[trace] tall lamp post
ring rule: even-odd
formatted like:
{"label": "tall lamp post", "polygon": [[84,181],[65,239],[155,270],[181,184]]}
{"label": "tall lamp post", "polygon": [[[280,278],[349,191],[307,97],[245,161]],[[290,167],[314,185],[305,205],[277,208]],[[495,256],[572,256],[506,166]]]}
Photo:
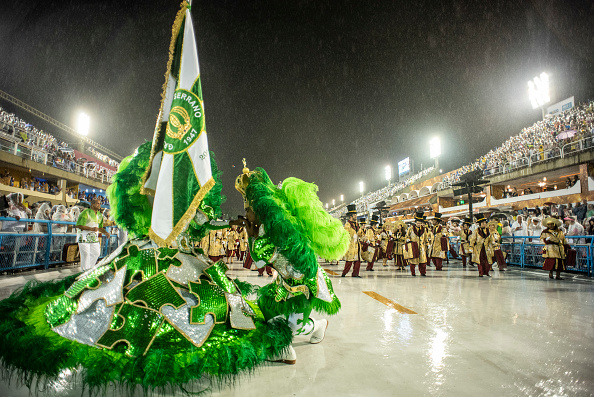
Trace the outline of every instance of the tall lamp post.
{"label": "tall lamp post", "polygon": [[545,116],[544,105],[550,102],[549,77],[546,73],[542,72],[539,76],[533,78],[533,80],[528,81],[528,88],[529,96],[533,109],[540,107],[542,112],[542,119],[544,120]]}
{"label": "tall lamp post", "polygon": [[429,144],[430,152],[430,157],[431,159],[435,159],[435,168],[439,170],[439,163],[438,159],[441,154],[441,144],[440,139],[439,137],[435,137],[430,140]]}
{"label": "tall lamp post", "polygon": [[387,165],[385,168],[385,179],[387,180],[388,184],[389,186],[391,181],[392,175],[392,169],[390,165]]}

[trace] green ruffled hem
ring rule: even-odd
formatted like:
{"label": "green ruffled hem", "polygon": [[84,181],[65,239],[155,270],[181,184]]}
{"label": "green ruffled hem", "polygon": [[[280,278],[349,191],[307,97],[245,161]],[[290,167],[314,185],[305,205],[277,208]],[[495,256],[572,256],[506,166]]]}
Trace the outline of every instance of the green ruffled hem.
{"label": "green ruffled hem", "polygon": [[292,333],[285,320],[264,323],[259,310],[255,330],[248,331],[231,329],[224,325],[216,325],[204,346],[197,348],[187,341],[173,345],[160,345],[156,342],[144,356],[130,357],[117,350],[105,350],[71,341],[60,336],[51,330],[44,317],[45,305],[58,297],[73,283],[76,276],[70,276],[63,280],[44,283],[32,282],[0,303],[0,362],[4,368],[4,377],[25,385],[34,392],[62,375],[69,370],[74,372],[74,381],[80,383],[92,396],[104,393],[110,385],[118,388],[123,395],[131,395],[139,389],[146,395],[162,395],[179,391],[186,393],[205,390],[205,386],[219,388],[234,382],[243,374],[250,374],[270,356],[279,354],[292,343]]}

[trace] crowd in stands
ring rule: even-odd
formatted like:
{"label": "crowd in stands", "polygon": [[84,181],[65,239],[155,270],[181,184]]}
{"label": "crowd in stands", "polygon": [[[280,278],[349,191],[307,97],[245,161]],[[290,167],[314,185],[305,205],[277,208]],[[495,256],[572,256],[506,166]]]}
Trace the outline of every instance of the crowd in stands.
{"label": "crowd in stands", "polygon": [[[76,172],[80,169],[80,173],[87,177],[108,180],[114,172],[99,166],[94,161],[88,161],[84,158],[75,158],[74,153],[67,143],[57,140],[54,136],[36,128],[18,117],[14,114],[6,111],[0,107],[0,132],[21,141],[35,152],[32,157],[35,161],[42,162],[60,169],[70,172]],[[89,151],[98,159],[117,169],[119,163],[89,146]],[[47,153],[47,162],[45,157]]]}
{"label": "crowd in stands", "polygon": [[[83,202],[72,206],[56,205],[52,206],[48,201],[41,201],[30,204],[24,201],[24,196],[20,193],[12,193],[6,196],[9,206],[4,210],[0,212],[1,217],[15,218],[18,221],[6,221],[0,222],[0,230],[3,232],[25,232],[30,231],[39,233],[43,233],[47,232],[47,225],[36,223],[28,223],[21,221],[24,219],[48,220],[70,222],[76,222],[80,214],[86,207]],[[105,226],[115,225],[110,215],[110,208],[102,209]],[[52,232],[55,233],[61,233],[72,232],[73,228],[66,225],[61,226],[56,225]]]}
{"label": "crowd in stands", "polygon": [[99,195],[95,193],[89,193],[82,190],[78,192],[77,198],[82,201],[85,201],[90,202],[97,197],[100,201],[102,206],[103,205],[109,205],[109,201],[106,196]]}
{"label": "crowd in stands", "polygon": [[[563,221],[562,229],[569,240],[570,244],[577,243],[581,244],[586,243],[585,239],[571,239],[571,236],[577,236],[594,235],[594,205],[584,200],[582,202],[559,205],[552,205],[548,206],[531,208],[526,208],[506,214],[502,213],[496,215],[501,219],[502,225],[502,236],[539,236],[544,229],[542,222],[545,218],[550,216],[557,217]],[[537,239],[531,242],[538,242]]]}
{"label": "crowd in stands", "polygon": [[[8,169],[4,169],[4,173],[0,173],[0,184],[21,188],[27,190],[56,195],[60,193],[61,189],[56,185],[43,179],[32,177],[23,177],[16,181]],[[108,198],[93,192],[87,192],[81,190],[77,192],[71,188],[66,191],[67,197],[84,201],[90,202],[97,196],[100,200],[102,205],[109,205]]]}
{"label": "crowd in stands", "polygon": [[92,153],[96,158],[117,169],[119,165],[119,163],[115,160],[111,159],[110,157],[99,152],[94,148],[92,146],[88,146],[88,151]]}
{"label": "crowd in stands", "polygon": [[525,128],[517,135],[511,137],[499,147],[492,150],[472,163],[463,167],[444,177],[443,182],[447,184],[458,182],[461,175],[479,169],[483,170],[485,175],[490,175],[523,167],[535,162],[546,161],[560,156],[562,148],[568,144],[575,143],[569,147],[570,151],[579,149],[578,143],[584,139],[583,150],[594,146],[594,100],[587,103],[577,106],[533,124],[532,126]]}
{"label": "crowd in stands", "polygon": [[0,183],[9,186],[18,187],[27,190],[50,194],[55,195],[60,193],[61,189],[56,185],[49,183],[45,180],[39,178],[31,177],[23,177],[19,180],[16,180],[6,168],[4,172],[0,178]]}
{"label": "crowd in stands", "polygon": [[[415,183],[420,179],[431,173],[436,168],[432,166],[419,172],[419,173],[413,175],[403,181],[396,183],[392,183],[378,190],[368,193],[352,202],[356,204],[358,212],[368,211],[372,204],[382,201],[388,201],[395,195]],[[333,216],[339,218],[345,215],[347,210],[345,206],[330,211]]]}

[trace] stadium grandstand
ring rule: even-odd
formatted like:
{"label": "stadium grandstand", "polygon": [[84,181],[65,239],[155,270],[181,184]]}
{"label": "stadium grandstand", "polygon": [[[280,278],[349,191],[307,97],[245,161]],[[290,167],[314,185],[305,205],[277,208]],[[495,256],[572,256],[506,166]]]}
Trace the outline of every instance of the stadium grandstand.
{"label": "stadium grandstand", "polygon": [[[86,137],[76,135],[78,142],[74,148],[56,135],[38,128],[21,114],[11,113],[0,105],[0,194],[22,193],[27,197],[26,205],[41,201],[47,201],[54,205],[59,204],[72,205],[79,201],[88,201],[98,196],[104,205],[108,205],[105,191],[117,169],[121,157]],[[72,134],[76,134],[73,130],[3,92],[1,97],[66,132]]]}
{"label": "stadium grandstand", "polygon": [[[525,128],[505,141],[501,146],[493,149],[475,161],[460,168],[441,174],[433,168],[426,169],[400,183],[392,184],[354,200],[360,217],[368,217],[375,211],[375,207],[384,201],[389,208],[386,215],[390,220],[411,219],[416,210],[444,213],[444,217],[459,217],[468,216],[468,204],[466,195],[454,195],[454,185],[464,174],[479,170],[489,181],[481,193],[473,195],[473,214],[480,212],[498,213],[504,215],[511,221],[518,214],[539,213],[541,208],[557,213],[568,210],[575,216],[577,207],[585,209],[577,221],[586,225],[591,217],[584,216],[594,211],[594,114],[594,100],[553,115],[548,115],[545,119]],[[335,217],[342,217],[347,211],[344,203],[328,211]]]}

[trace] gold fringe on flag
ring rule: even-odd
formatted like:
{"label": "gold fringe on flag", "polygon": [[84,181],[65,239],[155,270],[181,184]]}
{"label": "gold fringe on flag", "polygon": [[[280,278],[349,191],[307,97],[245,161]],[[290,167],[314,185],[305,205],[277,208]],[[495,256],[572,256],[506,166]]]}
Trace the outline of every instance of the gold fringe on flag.
{"label": "gold fringe on flag", "polygon": [[154,195],[154,191],[150,189],[145,189],[146,182],[152,169],[152,165],[156,151],[156,144],[159,139],[155,135],[158,131],[160,126],[162,113],[166,96],[174,53],[175,49],[175,45],[185,16],[185,12],[189,7],[189,3],[185,0],[180,4],[180,10],[177,12],[176,17],[172,26],[172,36],[169,48],[169,54],[166,72],[165,73],[165,81],[162,88],[160,106],[157,118],[155,130],[153,138],[149,162],[149,164],[142,178],[140,192],[145,195],[151,194]]}

